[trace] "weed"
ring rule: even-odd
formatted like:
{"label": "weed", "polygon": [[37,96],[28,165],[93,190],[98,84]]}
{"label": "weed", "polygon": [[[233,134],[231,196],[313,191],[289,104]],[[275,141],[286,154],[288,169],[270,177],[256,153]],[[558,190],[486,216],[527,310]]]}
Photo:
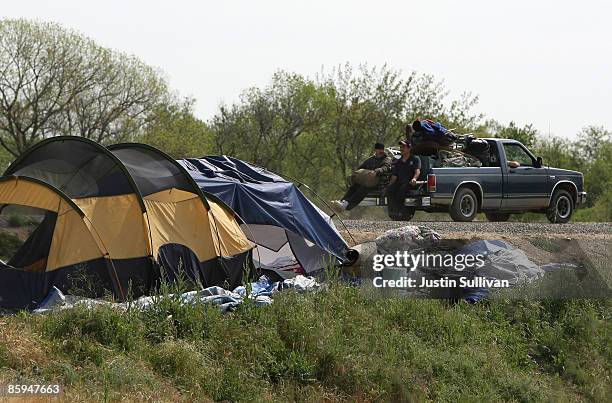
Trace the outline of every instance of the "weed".
{"label": "weed", "polygon": [[548,238],[530,238],[529,241],[532,245],[538,248],[552,253],[556,253],[561,252],[562,248],[555,240]]}
{"label": "weed", "polygon": [[402,401],[419,400],[454,401],[479,401],[606,400],[612,359],[610,323],[612,304],[609,299],[543,300],[497,299],[474,305],[430,300],[370,298],[359,290],[338,284],[312,294],[278,293],[272,306],[262,307],[246,304],[229,314],[221,315],[216,307],[180,301],[180,283],[161,285],[162,294],[154,298],[147,311],[134,306],[125,311],[104,306],[71,309],[41,317],[22,314],[6,318],[0,327],[0,379],[49,380],[63,384],[69,400],[181,400],[276,401],[299,400]]}

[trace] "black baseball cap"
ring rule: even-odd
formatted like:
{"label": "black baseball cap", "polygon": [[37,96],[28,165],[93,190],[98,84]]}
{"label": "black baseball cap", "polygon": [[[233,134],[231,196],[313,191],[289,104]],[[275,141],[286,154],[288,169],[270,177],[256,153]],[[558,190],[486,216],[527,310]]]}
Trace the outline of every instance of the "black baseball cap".
{"label": "black baseball cap", "polygon": [[405,140],[401,140],[400,142],[399,140],[399,145],[404,145],[410,148],[411,146],[410,142],[409,142]]}
{"label": "black baseball cap", "polygon": [[383,143],[378,142],[374,144],[374,149],[380,150],[384,150],[385,147]]}

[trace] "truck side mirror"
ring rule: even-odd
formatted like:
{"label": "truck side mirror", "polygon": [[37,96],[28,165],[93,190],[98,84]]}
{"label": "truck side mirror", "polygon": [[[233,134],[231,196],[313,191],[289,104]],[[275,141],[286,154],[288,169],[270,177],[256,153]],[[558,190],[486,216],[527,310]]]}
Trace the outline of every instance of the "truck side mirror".
{"label": "truck side mirror", "polygon": [[539,157],[536,157],[536,168],[538,168],[542,167],[543,163],[543,160],[541,156],[537,156]]}

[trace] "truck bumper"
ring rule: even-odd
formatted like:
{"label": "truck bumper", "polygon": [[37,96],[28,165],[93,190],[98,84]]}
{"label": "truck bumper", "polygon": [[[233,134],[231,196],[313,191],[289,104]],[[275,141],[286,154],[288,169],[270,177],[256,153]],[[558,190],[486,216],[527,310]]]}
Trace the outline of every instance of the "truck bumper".
{"label": "truck bumper", "polygon": [[[427,196],[419,197],[413,197],[409,196],[405,198],[404,205],[411,207],[428,207],[432,205],[431,197]],[[358,205],[363,206],[388,206],[388,199],[385,197],[367,197]]]}
{"label": "truck bumper", "polygon": [[577,198],[577,205],[581,205],[585,203],[586,203],[587,197],[587,192],[579,192]]}
{"label": "truck bumper", "polygon": [[423,207],[427,207],[431,206],[431,201],[430,197],[406,197],[404,203],[405,206]]}

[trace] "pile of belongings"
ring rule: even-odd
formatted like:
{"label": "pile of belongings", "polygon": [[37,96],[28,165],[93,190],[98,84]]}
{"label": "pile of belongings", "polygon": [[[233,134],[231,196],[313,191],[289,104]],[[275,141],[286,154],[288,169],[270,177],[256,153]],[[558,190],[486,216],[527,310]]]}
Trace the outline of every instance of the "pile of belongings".
{"label": "pile of belongings", "polygon": [[[422,253],[429,255],[480,255],[485,259],[482,266],[468,267],[458,270],[454,267],[442,267],[420,263],[414,271],[408,270],[396,267],[387,267],[382,272],[383,278],[391,278],[396,279],[400,276],[404,276],[414,279],[416,284],[420,284],[423,278],[432,279],[465,277],[470,280],[479,277],[494,280],[506,280],[510,287],[522,286],[543,278],[546,272],[563,269],[570,270],[578,270],[578,266],[572,263],[551,263],[544,265],[539,265],[531,260],[523,250],[514,247],[511,243],[500,240],[478,240],[461,245],[455,240],[444,241],[439,234],[426,227],[411,225],[387,231],[375,240],[376,247],[372,253],[380,253],[392,255],[398,252],[402,253],[406,251],[414,255]],[[475,303],[488,297],[499,288],[482,286],[469,287],[423,288],[406,290],[417,296],[440,298],[459,298],[471,303]]]}
{"label": "pile of belongings", "polygon": [[457,140],[457,136],[448,129],[444,127],[441,123],[428,119],[416,120],[411,124],[414,131],[411,138],[412,145],[417,145],[425,143],[433,143],[442,146],[448,146],[452,144]]}
{"label": "pile of belongings", "polygon": [[438,163],[439,167],[481,167],[482,165],[481,161],[475,157],[456,150],[440,150],[438,153]]}
{"label": "pile of belongings", "polygon": [[351,174],[349,181],[351,185],[359,185],[364,186],[369,188],[373,188],[377,187],[380,183],[381,177],[377,175],[375,176],[371,176],[370,173],[373,170],[365,169],[359,169]]}
{"label": "pile of belongings", "polygon": [[463,150],[467,154],[473,155],[477,158],[484,164],[489,158],[489,144],[486,140],[477,138],[471,135],[467,135],[464,139],[465,144]]}
{"label": "pile of belongings", "polygon": [[375,239],[376,246],[378,253],[393,254],[397,251],[422,249],[434,245],[441,240],[441,236],[436,232],[425,226],[419,226],[411,225],[389,230]]}
{"label": "pile of belongings", "polygon": [[115,303],[98,299],[88,298],[69,295],[64,295],[58,288],[54,287],[40,305],[32,312],[40,314],[67,309],[78,306],[84,306],[88,308],[94,308],[98,306],[108,306],[125,310],[134,308],[144,310],[148,309],[162,298],[178,298],[181,304],[208,303],[219,306],[220,312],[224,313],[235,310],[247,298],[254,301],[256,306],[264,306],[273,304],[273,294],[282,290],[292,289],[300,293],[314,291],[321,286],[313,277],[307,277],[300,275],[287,280],[274,282],[264,275],[247,287],[243,286],[236,287],[232,292],[216,285],[197,291],[186,292],[179,295],[157,296],[144,296],[133,301],[120,303]]}

